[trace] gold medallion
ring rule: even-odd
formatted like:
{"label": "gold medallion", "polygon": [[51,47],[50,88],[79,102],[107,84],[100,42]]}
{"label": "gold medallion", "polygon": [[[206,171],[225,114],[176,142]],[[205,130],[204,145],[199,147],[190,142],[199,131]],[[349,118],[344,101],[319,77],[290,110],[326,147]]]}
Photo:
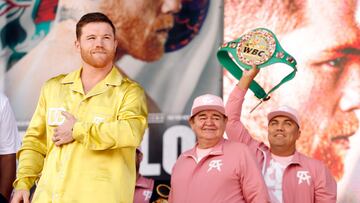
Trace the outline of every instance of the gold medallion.
{"label": "gold medallion", "polygon": [[276,48],[276,42],[272,34],[266,30],[262,29],[258,29],[250,32],[246,34],[242,37],[238,43],[237,48],[237,55],[239,60],[244,63],[248,65],[259,65],[264,63],[270,59],[274,53]]}

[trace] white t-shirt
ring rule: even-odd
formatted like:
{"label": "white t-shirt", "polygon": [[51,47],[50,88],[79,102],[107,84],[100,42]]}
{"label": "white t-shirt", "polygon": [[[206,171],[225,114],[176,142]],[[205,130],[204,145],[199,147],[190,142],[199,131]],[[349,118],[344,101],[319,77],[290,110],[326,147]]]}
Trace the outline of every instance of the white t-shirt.
{"label": "white t-shirt", "polygon": [[200,162],[202,158],[203,158],[209,154],[213,148],[213,147],[205,149],[203,149],[196,147],[197,162]]}
{"label": "white t-shirt", "polygon": [[16,153],[19,148],[20,148],[20,142],[21,142],[17,127],[17,126],[13,111],[12,111],[11,107],[7,98],[4,94],[0,93],[0,155],[11,154]]}
{"label": "white t-shirt", "polygon": [[268,189],[271,200],[272,203],[281,203],[283,202],[282,195],[282,182],[284,171],[289,164],[290,164],[293,157],[293,155],[285,157],[282,157],[271,154],[272,159],[270,160],[270,164],[268,168],[266,170],[264,178]]}

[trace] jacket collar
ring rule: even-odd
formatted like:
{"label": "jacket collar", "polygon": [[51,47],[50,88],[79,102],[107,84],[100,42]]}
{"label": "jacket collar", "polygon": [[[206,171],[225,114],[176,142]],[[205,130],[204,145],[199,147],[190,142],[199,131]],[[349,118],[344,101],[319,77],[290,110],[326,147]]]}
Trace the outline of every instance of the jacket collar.
{"label": "jacket collar", "polygon": [[295,149],[295,152],[293,158],[291,162],[291,164],[297,164],[301,165],[302,164],[301,160],[301,156],[300,158],[301,154],[297,151]]}
{"label": "jacket collar", "polygon": [[[222,155],[223,153],[223,146],[225,142],[225,140],[226,139],[222,138],[221,139],[213,148],[210,152],[209,155]],[[197,157],[196,150],[197,145],[198,147],[198,142],[192,149],[186,152],[184,152],[183,156],[187,157],[191,157],[195,158]]]}
{"label": "jacket collar", "polygon": [[[111,70],[105,78],[105,79],[101,81],[88,93],[92,94],[88,96],[90,96],[101,93],[107,89],[107,86],[117,86],[121,85],[123,78],[124,78],[119,71],[114,65]],[[62,79],[61,84],[70,84],[71,86],[71,90],[84,94],[83,90],[83,86],[81,80],[81,74],[82,68],[77,70],[76,70],[68,74]]]}
{"label": "jacket collar", "polygon": [[[115,66],[113,66],[111,70],[104,80],[107,83],[105,84],[117,86],[121,84],[123,77]],[[80,75],[82,70],[82,68],[81,68],[71,72],[64,77],[61,82],[63,84],[75,83],[80,80],[81,81]]]}
{"label": "jacket collar", "polygon": [[[293,157],[290,163],[291,166],[293,164],[298,165],[302,165],[302,160],[301,158],[302,154],[295,150],[294,155],[293,153]],[[271,153],[269,149],[269,151],[268,156],[271,157]],[[267,165],[268,165],[271,158],[269,158]]]}

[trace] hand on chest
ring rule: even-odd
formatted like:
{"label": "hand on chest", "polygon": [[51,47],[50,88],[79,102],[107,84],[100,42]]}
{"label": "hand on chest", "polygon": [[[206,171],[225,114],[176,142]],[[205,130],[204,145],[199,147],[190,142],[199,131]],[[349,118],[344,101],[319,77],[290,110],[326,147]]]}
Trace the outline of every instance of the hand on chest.
{"label": "hand on chest", "polygon": [[55,102],[49,105],[47,109],[47,121],[48,125],[53,126],[57,126],[63,124],[66,119],[62,113],[62,111],[66,111],[75,116],[77,120],[85,122],[89,122],[93,123],[98,124],[102,122],[108,122],[116,120],[116,107],[110,103],[98,101],[85,100],[75,101],[71,102],[67,101],[59,102]]}

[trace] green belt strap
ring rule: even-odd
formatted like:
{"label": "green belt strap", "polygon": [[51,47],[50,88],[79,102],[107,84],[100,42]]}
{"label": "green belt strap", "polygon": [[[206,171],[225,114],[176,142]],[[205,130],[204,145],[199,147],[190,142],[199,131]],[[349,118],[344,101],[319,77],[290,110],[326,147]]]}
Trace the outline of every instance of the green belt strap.
{"label": "green belt strap", "polygon": [[[284,63],[288,65],[293,68],[293,71],[282,79],[279,84],[275,85],[267,94],[264,90],[255,80],[252,81],[249,88],[252,90],[257,98],[263,101],[270,99],[269,95],[283,84],[288,81],[292,79],[295,75],[297,70],[296,66],[297,64],[296,60],[289,54],[283,50],[275,35],[269,30],[264,28],[258,28],[252,31],[255,31],[259,29],[264,30],[272,34],[276,42],[276,47],[274,52],[270,58],[265,62],[256,66],[259,68],[262,68],[275,63]],[[248,70],[251,69],[251,65],[245,64],[239,60],[237,52],[239,47],[239,43],[242,37],[241,37],[233,41],[223,44],[219,49],[217,53],[217,57],[222,66],[226,68],[233,76],[239,80],[242,76],[243,70],[240,68],[242,67]]]}

